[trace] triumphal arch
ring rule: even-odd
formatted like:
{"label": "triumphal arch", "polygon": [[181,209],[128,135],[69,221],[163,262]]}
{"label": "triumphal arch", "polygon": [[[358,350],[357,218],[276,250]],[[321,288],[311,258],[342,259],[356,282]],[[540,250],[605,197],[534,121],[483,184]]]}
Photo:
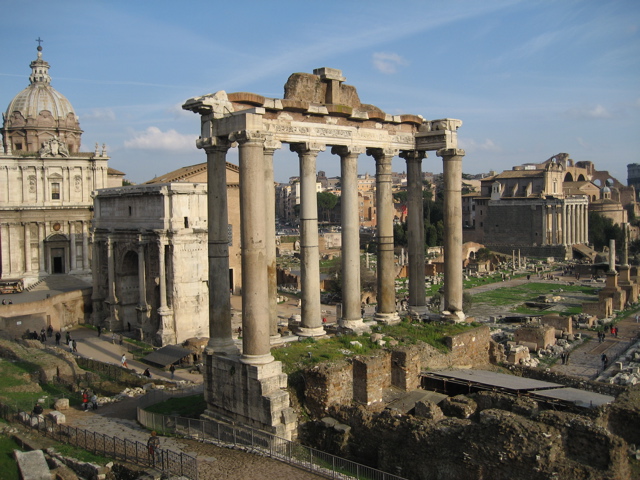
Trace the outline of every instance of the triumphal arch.
{"label": "triumphal arch", "polygon": [[[299,156],[301,195],[300,207],[302,308],[299,335],[312,337],[324,335],[321,313],[316,184],[316,156],[327,148],[339,158],[341,169],[342,274],[343,280],[341,328],[356,330],[363,328],[360,306],[360,275],[357,161],[359,154],[373,156],[376,166],[378,286],[376,321],[391,323],[399,321],[395,300],[393,235],[392,158],[398,155],[407,161],[410,307],[418,312],[425,308],[424,241],[422,198],[422,163],[427,151],[434,151],[443,161],[445,187],[445,313],[454,320],[462,320],[462,257],[461,184],[463,151],[457,148],[457,130],[463,122],[453,119],[427,120],[418,115],[390,115],[375,106],[361,103],[355,87],[345,84],[341,70],[320,67],[313,74],[297,73],[289,76],[282,100],[245,92],[229,93],[222,91],[187,100],[182,108],[201,114],[201,134],[196,145],[207,153],[208,169],[209,342],[206,351],[205,396],[208,404],[207,415],[227,421],[239,421],[287,438],[295,435],[296,422],[286,390],[286,376],[270,352],[271,342],[277,337],[274,153],[285,144]],[[232,338],[229,290],[228,229],[226,190],[226,153],[236,143],[239,149],[242,272],[242,352],[238,351]]]}

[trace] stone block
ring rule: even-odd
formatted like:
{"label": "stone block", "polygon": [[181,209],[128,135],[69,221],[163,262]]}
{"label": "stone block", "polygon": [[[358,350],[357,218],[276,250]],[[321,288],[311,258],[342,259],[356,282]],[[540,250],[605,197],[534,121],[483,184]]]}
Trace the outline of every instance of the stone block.
{"label": "stone block", "polygon": [[21,452],[17,450],[14,450],[14,456],[18,465],[21,475],[24,480],[51,480],[51,474],[42,450],[36,450],[28,452]]}
{"label": "stone block", "polygon": [[441,408],[433,402],[429,401],[419,401],[415,403],[415,408],[414,412],[415,416],[422,417],[431,420],[435,421],[439,421],[445,418]]}
{"label": "stone block", "polygon": [[476,412],[477,406],[475,401],[463,395],[459,395],[454,397],[450,397],[441,402],[440,406],[444,414],[448,416],[464,419],[471,417]]}
{"label": "stone block", "polygon": [[53,411],[48,414],[48,416],[57,424],[62,424],[66,423],[66,418],[64,414],[58,411]]}
{"label": "stone block", "polygon": [[54,409],[59,411],[69,409],[69,399],[67,398],[62,398],[55,401],[54,405]]}

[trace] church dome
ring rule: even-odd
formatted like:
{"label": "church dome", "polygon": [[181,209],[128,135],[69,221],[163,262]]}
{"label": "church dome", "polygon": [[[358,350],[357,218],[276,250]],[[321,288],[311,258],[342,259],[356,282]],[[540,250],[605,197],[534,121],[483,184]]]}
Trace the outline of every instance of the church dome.
{"label": "church dome", "polygon": [[55,137],[61,142],[65,144],[69,152],[78,152],[82,133],[77,116],[69,100],[50,85],[51,81],[49,74],[50,65],[42,59],[42,47],[38,46],[38,58],[31,62],[30,85],[14,97],[3,116],[4,120],[3,130],[5,146],[11,151],[38,152],[45,142],[49,141]]}

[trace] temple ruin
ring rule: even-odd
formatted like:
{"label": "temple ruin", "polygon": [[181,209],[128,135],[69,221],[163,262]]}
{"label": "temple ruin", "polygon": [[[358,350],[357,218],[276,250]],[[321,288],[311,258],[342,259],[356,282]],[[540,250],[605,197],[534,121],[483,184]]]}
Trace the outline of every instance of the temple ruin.
{"label": "temple ruin", "polygon": [[[462,305],[462,250],[461,187],[463,150],[457,149],[457,130],[463,122],[453,119],[426,120],[420,115],[390,115],[375,106],[361,103],[355,87],[345,84],[341,70],[320,67],[313,74],[297,73],[290,76],[284,88],[284,99],[268,98],[252,93],[241,92],[228,94],[223,91],[189,99],[182,108],[201,115],[201,134],[196,145],[207,153],[208,187],[209,340],[206,351],[205,396],[208,406],[206,416],[229,421],[239,421],[287,438],[295,436],[296,421],[286,390],[287,377],[270,353],[271,343],[277,337],[274,154],[284,143],[299,156],[301,195],[300,225],[301,277],[302,290],[300,337],[319,337],[325,335],[321,317],[316,182],[316,157],[328,148],[340,158],[342,191],[342,260],[343,282],[341,318],[337,320],[341,328],[356,331],[365,329],[360,310],[359,230],[357,196],[357,158],[365,153],[375,159],[376,175],[378,285],[376,321],[388,323],[397,323],[394,280],[393,210],[391,184],[391,162],[395,155],[407,161],[409,203],[408,207],[410,310],[425,313],[425,263],[421,172],[426,152],[433,151],[442,158],[445,184],[445,262],[444,313],[452,322],[465,320]],[[226,153],[236,143],[239,149],[241,249],[242,255],[242,353],[233,343],[231,322],[226,184]]]}

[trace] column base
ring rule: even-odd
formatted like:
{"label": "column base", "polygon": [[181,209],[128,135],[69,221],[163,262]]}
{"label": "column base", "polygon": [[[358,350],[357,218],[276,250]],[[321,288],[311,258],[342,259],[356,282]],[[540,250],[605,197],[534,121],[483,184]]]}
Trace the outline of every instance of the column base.
{"label": "column base", "polygon": [[374,316],[374,320],[377,322],[389,325],[399,324],[401,320],[396,311],[392,313],[376,313]]}
{"label": "column base", "polygon": [[228,339],[215,339],[217,340],[210,339],[208,343],[205,348],[205,352],[210,355],[216,354],[225,355],[238,355],[240,352],[232,337]]}
{"label": "column base", "polygon": [[285,343],[284,340],[280,334],[276,334],[278,335],[271,335],[270,338],[270,344],[271,346],[278,345]]}
{"label": "column base", "polygon": [[249,365],[259,366],[266,365],[275,361],[274,357],[270,354],[256,355],[242,354],[239,359],[240,362],[244,364]]}
{"label": "column base", "polygon": [[450,312],[448,311],[443,311],[442,314],[446,322],[447,321],[453,323],[461,323],[465,322],[466,318],[466,315],[461,311]]}
{"label": "column base", "polygon": [[295,334],[301,337],[317,337],[327,335],[323,327],[316,327],[312,328],[304,327],[297,327]]}
{"label": "column base", "polygon": [[408,312],[410,315],[414,315],[422,317],[424,315],[428,314],[429,312],[428,308],[424,305],[416,306],[411,306],[411,304],[408,308]]}
{"label": "column base", "polygon": [[265,365],[249,365],[242,362],[242,358],[206,355],[205,360],[206,365],[205,382],[205,396],[207,408],[202,418],[233,424],[242,423],[292,441],[296,437],[297,421],[295,413],[290,406],[290,399],[287,390],[287,375],[283,373],[281,362],[275,361]]}

